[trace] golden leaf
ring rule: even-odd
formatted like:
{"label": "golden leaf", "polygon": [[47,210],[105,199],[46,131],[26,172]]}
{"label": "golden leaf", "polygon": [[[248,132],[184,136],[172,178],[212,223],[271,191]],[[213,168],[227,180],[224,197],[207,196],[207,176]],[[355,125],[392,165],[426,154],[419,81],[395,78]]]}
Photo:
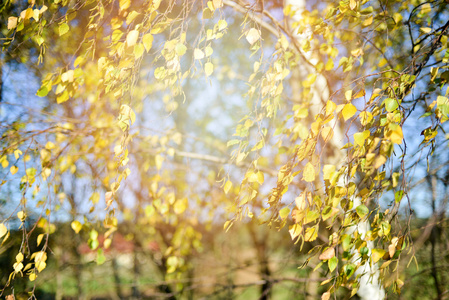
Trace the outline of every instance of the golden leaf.
{"label": "golden leaf", "polygon": [[354,116],[357,111],[357,108],[351,103],[349,103],[345,105],[342,110],[342,115],[345,121]]}

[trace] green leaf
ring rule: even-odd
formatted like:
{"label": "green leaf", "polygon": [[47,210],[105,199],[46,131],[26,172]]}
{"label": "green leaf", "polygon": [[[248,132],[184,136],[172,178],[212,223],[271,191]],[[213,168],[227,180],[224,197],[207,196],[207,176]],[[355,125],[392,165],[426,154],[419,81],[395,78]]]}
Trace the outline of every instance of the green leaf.
{"label": "green leaf", "polygon": [[347,234],[344,234],[341,238],[341,244],[344,251],[348,251],[350,247],[351,241],[351,236]]}
{"label": "green leaf", "polygon": [[353,264],[348,264],[346,265],[345,265],[343,269],[344,273],[345,274],[347,278],[349,278],[354,274],[355,270],[355,265]]}
{"label": "green leaf", "polygon": [[402,200],[404,193],[402,190],[400,190],[396,192],[395,195],[395,202],[398,203]]}
{"label": "green leaf", "polygon": [[388,112],[391,112],[397,109],[398,107],[398,103],[396,99],[391,98],[387,98],[386,100],[385,98],[385,107]]}
{"label": "green leaf", "polygon": [[314,221],[319,218],[320,214],[318,211],[313,210],[308,212],[307,213],[305,221],[304,225],[305,224],[306,224]]}
{"label": "green leaf", "polygon": [[370,136],[370,131],[368,130],[364,130],[366,131],[355,133],[354,136],[354,143],[360,146],[361,147],[363,146],[366,139]]}
{"label": "green leaf", "polygon": [[62,23],[60,24],[59,25],[59,36],[61,36],[67,33],[69,30],[70,29],[68,24],[66,23]]}
{"label": "green leaf", "polygon": [[106,257],[104,255],[103,248],[102,250],[101,248],[97,250],[97,256],[96,261],[97,265],[101,265],[106,261]]}
{"label": "green leaf", "polygon": [[332,258],[328,260],[328,265],[330,272],[333,272],[337,266],[338,265],[338,261],[337,257],[333,256],[335,257],[332,257]]}
{"label": "green leaf", "polygon": [[40,97],[44,97],[47,96],[47,95],[49,92],[48,88],[46,86],[42,86],[37,92],[36,95]]}
{"label": "green leaf", "polygon": [[364,205],[362,204],[358,206],[357,205],[356,211],[360,218],[362,218],[368,214],[369,213],[369,209]]}

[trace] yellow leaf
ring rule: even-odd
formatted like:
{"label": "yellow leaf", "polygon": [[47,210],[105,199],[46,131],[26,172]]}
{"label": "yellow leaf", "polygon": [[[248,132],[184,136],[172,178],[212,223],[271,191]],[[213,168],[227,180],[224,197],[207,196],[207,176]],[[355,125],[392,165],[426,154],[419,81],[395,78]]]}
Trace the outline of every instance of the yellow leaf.
{"label": "yellow leaf", "polygon": [[223,5],[222,0],[213,0],[213,7],[216,9],[221,8]]}
{"label": "yellow leaf", "polygon": [[45,268],[46,266],[46,262],[42,261],[37,261],[35,265],[38,271],[38,272],[42,272]]}
{"label": "yellow leaf", "polygon": [[256,175],[257,177],[257,182],[261,185],[263,184],[264,180],[264,174],[262,172],[258,171]]}
{"label": "yellow leaf", "polygon": [[333,136],[333,129],[330,127],[323,127],[321,130],[321,135],[324,141],[329,141]]}
{"label": "yellow leaf", "polygon": [[37,276],[33,271],[29,276],[29,280],[32,281],[34,281],[37,277]]}
{"label": "yellow leaf", "polygon": [[82,228],[82,224],[78,221],[74,221],[71,223],[71,227],[75,232],[76,233],[78,234]]}
{"label": "yellow leaf", "polygon": [[199,48],[195,48],[194,51],[194,59],[199,60],[205,57],[205,56],[204,52],[200,49]]}
{"label": "yellow leaf", "polygon": [[334,67],[334,63],[332,59],[333,58],[329,58],[325,65],[325,70],[328,71],[332,70]]}
{"label": "yellow leaf", "polygon": [[74,80],[74,70],[70,70],[66,72],[64,72],[61,76],[61,80],[64,82],[73,82]]}
{"label": "yellow leaf", "polygon": [[112,203],[113,199],[113,193],[111,192],[106,192],[105,195],[105,201],[108,208]]}
{"label": "yellow leaf", "polygon": [[305,193],[301,193],[300,196],[296,197],[295,200],[296,207],[301,211],[305,209],[306,208],[306,204]]}
{"label": "yellow leaf", "polygon": [[422,27],[421,26],[420,31],[426,34],[430,33],[432,30],[431,28],[427,27]]}
{"label": "yellow leaf", "polygon": [[187,209],[188,205],[188,199],[186,198],[182,198],[184,199],[178,199],[175,203],[173,209],[176,215],[177,213],[177,215],[181,214]]}
{"label": "yellow leaf", "polygon": [[387,158],[386,157],[382,155],[377,155],[373,163],[374,168],[376,169],[382,166],[387,160]]}
{"label": "yellow leaf", "polygon": [[345,105],[342,110],[342,114],[345,121],[354,116],[357,111],[356,107],[351,103],[349,103]]}
{"label": "yellow leaf", "polygon": [[140,43],[138,44],[136,44],[134,48],[134,55],[135,59],[139,59],[143,54],[145,50],[143,45]]}
{"label": "yellow leaf", "polygon": [[391,131],[389,132],[388,136],[391,141],[392,142],[396,144],[401,144],[403,139],[403,134],[402,129],[399,125],[395,124],[391,126],[390,127]]}
{"label": "yellow leaf", "polygon": [[345,97],[347,101],[350,101],[352,98],[352,90],[349,90],[345,92]]}
{"label": "yellow leaf", "polygon": [[9,17],[8,20],[7,29],[9,30],[15,28],[17,25],[18,18],[16,17]]}
{"label": "yellow leaf", "polygon": [[16,261],[18,262],[22,262],[24,258],[23,254],[20,252],[16,255]]}
{"label": "yellow leaf", "polygon": [[385,58],[383,58],[379,61],[378,66],[381,67],[385,66],[388,62]]}
{"label": "yellow leaf", "polygon": [[316,240],[317,236],[317,231],[315,227],[309,227],[311,228],[307,228],[304,238],[307,242]]}
{"label": "yellow leaf", "polygon": [[385,250],[381,249],[372,249],[371,258],[372,256],[373,263],[377,263],[384,255],[386,252]]}
{"label": "yellow leaf", "polygon": [[372,24],[374,19],[373,16],[371,16],[369,17],[362,22],[362,26],[365,27],[366,27]]}
{"label": "yellow leaf", "polygon": [[105,57],[100,57],[98,60],[98,64],[97,62],[98,67],[98,71],[101,72],[105,67],[107,63],[107,58]]}
{"label": "yellow leaf", "polygon": [[290,209],[287,207],[285,207],[279,211],[279,215],[281,219],[283,219],[287,218],[290,212]]}
{"label": "yellow leaf", "polygon": [[113,241],[109,238],[107,238],[106,240],[105,238],[103,245],[105,249],[107,249],[111,246],[112,242]]}
{"label": "yellow leaf", "polygon": [[149,33],[147,34],[145,34],[142,38],[142,42],[145,48],[146,52],[147,52],[152,48],[152,44],[154,39],[152,35]]}
{"label": "yellow leaf", "polygon": [[18,167],[14,166],[11,166],[10,171],[12,175],[16,174],[18,170]]}
{"label": "yellow leaf", "polygon": [[260,39],[260,30],[259,30],[255,28],[251,28],[246,34],[246,40],[252,45]]}
{"label": "yellow leaf", "polygon": [[18,149],[14,151],[14,153],[15,159],[19,159],[20,155],[22,155],[22,151]]}
{"label": "yellow leaf", "polygon": [[208,46],[205,48],[205,56],[208,57],[212,55],[213,54],[213,50],[212,47]]}
{"label": "yellow leaf", "polygon": [[315,179],[315,169],[313,165],[309,162],[308,162],[305,167],[303,173],[303,180],[307,182],[313,182]]}
{"label": "yellow leaf", "polygon": [[23,264],[20,262],[15,262],[13,266],[15,273],[17,273],[21,271],[23,267]]}
{"label": "yellow leaf", "polygon": [[366,95],[366,93],[364,89],[362,89],[358,91],[353,97],[355,99],[362,97]]}
{"label": "yellow leaf", "polygon": [[360,121],[363,126],[365,126],[373,119],[373,115],[370,112],[366,111],[362,111],[359,115]]}
{"label": "yellow leaf", "polygon": [[37,246],[39,246],[42,241],[45,234],[39,234],[37,238]]}
{"label": "yellow leaf", "polygon": [[422,5],[421,8],[421,14],[427,14],[431,12],[432,8],[431,9],[431,5],[430,3],[426,3]]}
{"label": "yellow leaf", "polygon": [[289,227],[289,232],[291,236],[292,241],[293,240],[301,234],[302,230],[302,226],[298,225],[300,224],[295,224],[290,226]]}
{"label": "yellow leaf", "polygon": [[[358,57],[364,54],[364,52],[362,48],[358,48],[356,49],[351,51],[351,55],[355,57]],[[354,97],[354,99],[356,98],[358,97]]]}
{"label": "yellow leaf", "polygon": [[25,221],[26,217],[26,213],[24,211],[20,211],[17,213],[17,217],[23,222]]}
{"label": "yellow leaf", "polygon": [[323,178],[324,180],[328,180],[330,179],[333,172],[335,172],[336,168],[334,165],[324,165],[323,168]]}
{"label": "yellow leaf", "polygon": [[364,130],[366,131],[355,133],[354,136],[354,143],[360,146],[361,147],[363,146],[366,139],[370,136],[370,131],[368,130]]}
{"label": "yellow leaf", "polygon": [[229,191],[232,187],[232,182],[228,180],[225,185],[224,188],[225,195],[226,193],[227,195]]}
{"label": "yellow leaf", "polygon": [[350,0],[349,3],[350,9],[353,10],[355,9],[357,5],[356,0]]}
{"label": "yellow leaf", "polygon": [[47,256],[46,252],[42,251],[38,251],[40,252],[33,253],[35,254],[34,258],[35,262],[40,262],[38,261],[45,262],[47,260]]}
{"label": "yellow leaf", "polygon": [[2,162],[1,164],[3,168],[7,168],[9,165],[9,163],[7,159],[5,158]]}
{"label": "yellow leaf", "polygon": [[6,227],[2,222],[0,225],[0,238],[2,238],[8,231]]}
{"label": "yellow leaf", "polygon": [[326,116],[327,116],[333,113],[335,110],[337,106],[333,101],[329,100],[328,100],[326,104]]}
{"label": "yellow leaf", "polygon": [[331,295],[330,292],[326,292],[322,294],[321,299],[322,300],[329,300]]}
{"label": "yellow leaf", "polygon": [[127,35],[126,39],[126,43],[128,47],[131,47],[135,45],[138,39],[139,35],[139,31],[135,30],[131,30]]}
{"label": "yellow leaf", "polygon": [[207,76],[209,76],[213,73],[214,67],[212,63],[208,62],[205,65],[205,72]]}
{"label": "yellow leaf", "polygon": [[45,182],[47,179],[51,174],[52,170],[49,168],[43,168],[42,173],[42,177]]}
{"label": "yellow leaf", "polygon": [[129,8],[131,3],[131,0],[120,0],[119,3],[120,8],[121,10],[125,10]]}
{"label": "yellow leaf", "polygon": [[164,158],[160,155],[159,154],[155,156],[155,162],[157,170],[160,170],[162,166],[162,164],[164,160]]}
{"label": "yellow leaf", "polygon": [[233,223],[233,222],[229,220],[225,222],[224,227],[225,232],[226,232],[232,227]]}
{"label": "yellow leaf", "polygon": [[31,18],[32,16],[33,18],[33,9],[29,7],[25,10],[24,10],[20,13],[20,17],[25,20],[27,20]]}

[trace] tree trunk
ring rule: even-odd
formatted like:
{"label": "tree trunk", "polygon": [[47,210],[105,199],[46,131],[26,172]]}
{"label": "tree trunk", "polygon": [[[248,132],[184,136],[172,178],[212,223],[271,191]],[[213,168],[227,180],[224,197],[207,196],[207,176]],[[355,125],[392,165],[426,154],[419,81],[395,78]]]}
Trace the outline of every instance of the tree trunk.
{"label": "tree trunk", "polygon": [[254,227],[254,222],[249,222],[248,226],[251,238],[256,251],[256,256],[258,261],[259,271],[260,278],[265,281],[260,288],[260,295],[259,300],[266,300],[271,299],[272,291],[271,272],[269,265],[267,252],[267,248],[266,241],[269,239],[265,236],[261,239],[258,238],[256,230]]}
{"label": "tree trunk", "polygon": [[[360,286],[357,293],[360,298],[365,300],[377,300],[384,299],[385,293],[383,286],[379,282],[379,273],[377,263],[371,267],[368,262],[357,269],[356,274],[363,274],[360,279]],[[312,87],[310,103],[312,110],[315,110],[314,115],[318,114],[323,105],[328,99],[331,94],[324,75],[318,74],[316,80]],[[328,158],[328,162],[340,167],[344,158],[338,150],[342,148],[344,144],[344,135],[338,123],[334,128],[334,137],[328,142],[333,149],[333,157]],[[291,5],[297,13],[289,20],[291,24],[296,21],[300,20],[302,12],[306,9],[306,0],[285,0],[284,5]],[[366,233],[370,228],[368,221],[364,221],[357,226],[357,228],[353,227],[348,229],[348,234],[356,230],[364,237]],[[302,64],[298,64],[302,67],[300,72],[302,76],[306,76],[311,73],[316,73],[316,70],[306,62]],[[312,56],[312,51],[306,53],[302,53],[304,58],[313,65],[316,61]],[[297,41],[301,42],[309,37],[307,32],[302,34],[296,34]],[[354,197],[353,202],[353,207],[356,207],[362,203],[359,198]],[[371,250],[374,246],[372,242],[368,242],[367,247]],[[357,259],[357,253],[354,258]]]}

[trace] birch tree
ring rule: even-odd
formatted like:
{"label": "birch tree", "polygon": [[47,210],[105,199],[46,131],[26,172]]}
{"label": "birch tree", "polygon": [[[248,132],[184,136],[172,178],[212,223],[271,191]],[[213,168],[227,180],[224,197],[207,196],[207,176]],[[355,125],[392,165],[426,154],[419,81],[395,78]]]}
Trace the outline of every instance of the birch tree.
{"label": "birch tree", "polygon": [[[9,270],[8,287],[18,275],[35,281],[46,268],[48,241],[55,229],[53,219],[61,214],[59,207],[70,206],[73,212],[71,223],[74,232],[87,234],[89,247],[97,252],[97,263],[104,261],[104,253],[120,225],[133,220],[139,234],[163,239],[162,269],[168,276],[179,277],[186,269],[189,255],[201,249],[201,233],[195,229],[195,224],[221,221],[226,231],[236,222],[256,222],[279,230],[288,226],[293,243],[312,245],[307,261],[297,263],[304,268],[311,259],[317,260],[327,279],[322,281],[322,300],[344,289],[365,299],[382,299],[388,290],[400,293],[403,280],[395,270],[403,257],[411,254],[410,231],[395,221],[399,218],[412,218],[408,186],[418,160],[440,150],[449,110],[446,85],[448,80],[447,1],[389,1],[385,3],[365,0],[307,3],[303,0],[269,1],[218,0],[204,1],[125,1],[8,1],[2,8],[2,66],[21,65],[40,81],[30,102],[23,106],[24,96],[17,92],[16,102],[1,101],[3,113],[0,161],[4,178],[0,188],[11,190],[13,196],[0,225],[0,237],[5,243],[12,228],[23,230],[23,242]],[[234,86],[233,97],[239,98],[241,117],[229,101],[213,102],[223,107],[219,123],[232,122],[231,130],[215,124],[212,130],[216,136],[204,138],[208,130],[189,132],[189,124],[199,121],[187,111],[194,104],[193,81]],[[76,178],[84,188],[86,201],[77,208],[70,197],[77,189],[64,190],[65,181]],[[19,106],[27,113],[15,113],[13,108]],[[228,135],[224,144],[218,137],[224,133]],[[100,245],[99,232],[107,239]],[[244,55],[236,67],[233,60]],[[233,52],[236,44],[241,53]]]}

